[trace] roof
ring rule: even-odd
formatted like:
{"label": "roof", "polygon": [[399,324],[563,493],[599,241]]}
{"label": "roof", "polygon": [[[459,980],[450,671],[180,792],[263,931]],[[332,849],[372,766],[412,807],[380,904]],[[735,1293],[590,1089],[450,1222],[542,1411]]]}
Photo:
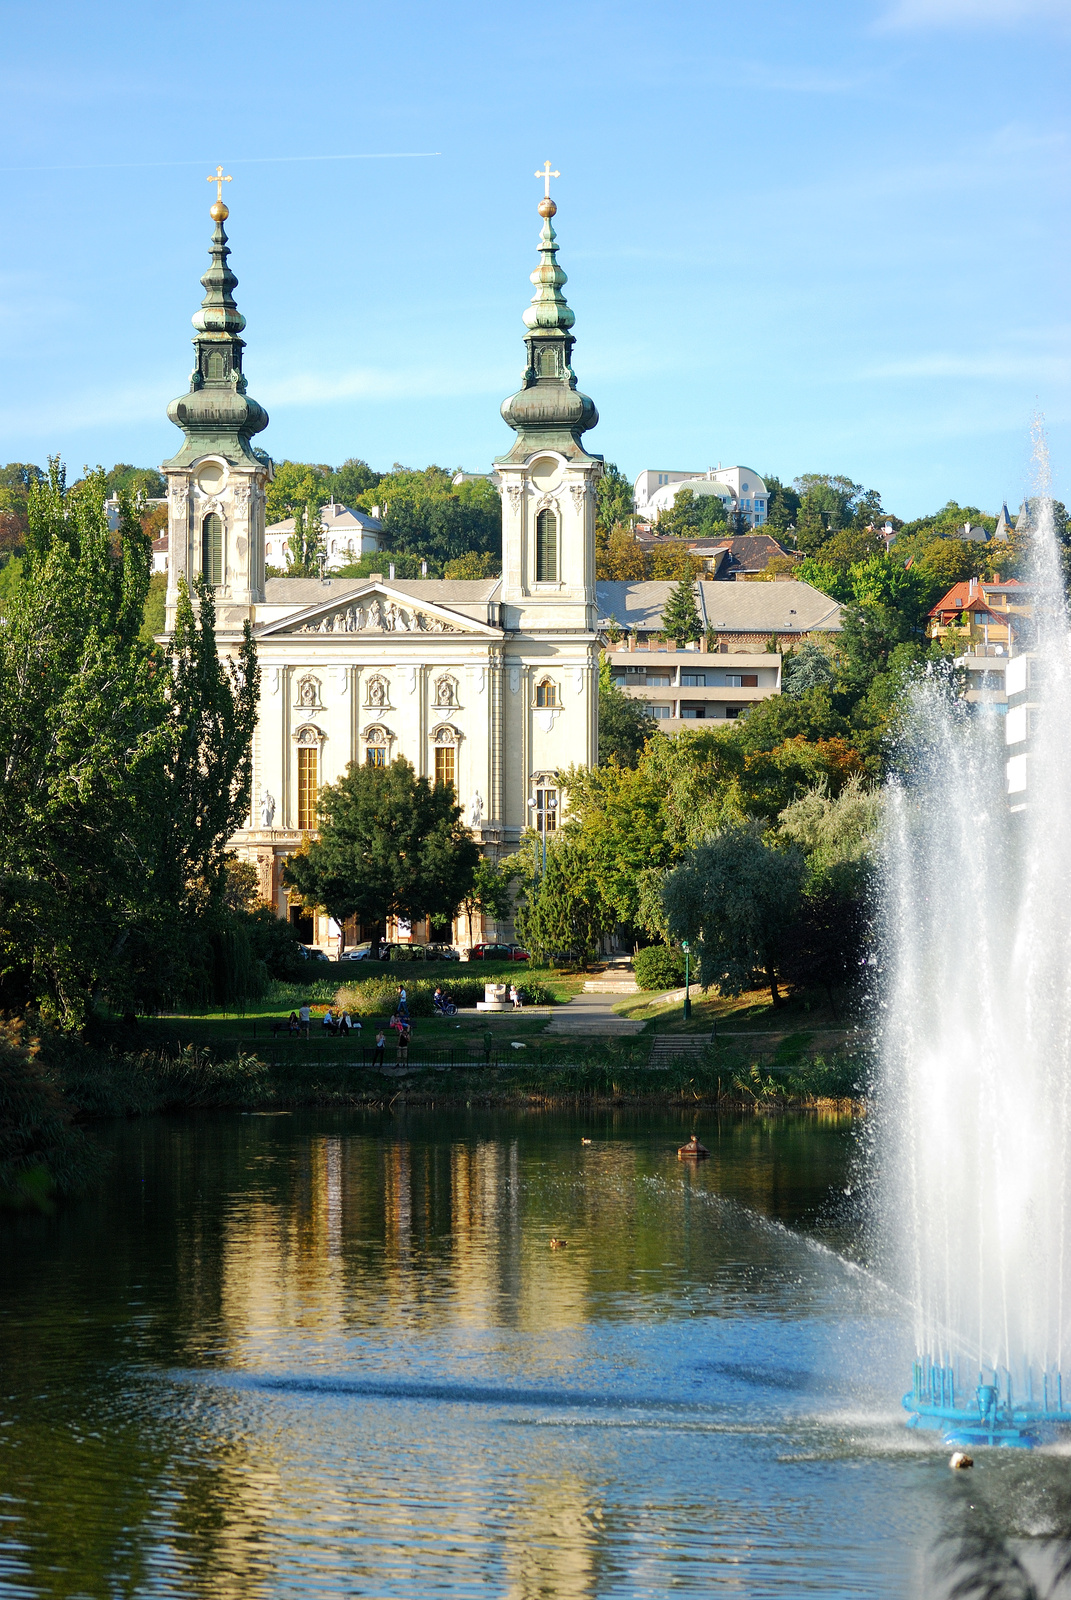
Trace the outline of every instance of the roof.
{"label": "roof", "polygon": [[[382,531],[382,521],[361,510],[354,510],[336,501],[323,506],[320,511],[322,525],[326,533],[369,531]],[[266,535],[292,534],[295,530],[295,517],[290,517],[268,526],[265,530]]]}
{"label": "roof", "polygon": [[[839,630],[841,608],[834,600],[808,584],[794,579],[780,582],[735,584],[703,581],[696,585],[700,622],[715,631],[758,634]],[[659,630],[663,610],[676,584],[665,582],[632,583],[616,581],[597,583],[597,596],[600,619],[615,618],[620,625],[641,630]]]}
{"label": "roof", "polygon": [[934,617],[946,612],[960,612],[966,610],[985,610],[1002,622],[1007,620],[1006,615],[992,610],[985,600],[985,592],[999,592],[1007,589],[1009,585],[997,585],[979,584],[970,580],[959,580],[931,610],[929,616]]}
{"label": "roof", "polygon": [[497,578],[477,580],[387,580],[384,573],[382,583],[373,584],[371,577],[334,579],[321,582],[320,578],[270,578],[265,583],[266,603],[310,605],[321,599],[334,599],[369,588],[385,588],[431,604],[457,604],[483,602],[492,597],[500,582]]}

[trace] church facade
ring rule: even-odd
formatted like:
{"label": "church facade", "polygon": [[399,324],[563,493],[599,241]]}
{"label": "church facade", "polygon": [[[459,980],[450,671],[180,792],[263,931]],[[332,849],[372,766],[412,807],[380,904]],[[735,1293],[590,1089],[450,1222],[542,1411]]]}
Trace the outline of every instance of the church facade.
{"label": "church facade", "polygon": [[[422,776],[450,783],[485,854],[496,859],[516,849],[523,829],[558,799],[556,773],[566,766],[597,761],[598,653],[594,550],[595,490],[603,459],[586,451],[581,437],[599,420],[593,401],[579,392],[571,363],[573,314],[565,300],[552,219],[557,208],[548,195],[538,205],[543,220],[532,302],[524,312],[526,361],[521,388],[501,406],[515,442],[494,464],[502,501],[502,577],[487,581],[266,578],[265,493],[273,465],[252,440],[268,426],[267,412],[247,394],[242,317],[235,305],[222,199],[212,205],[214,231],[202,305],[193,318],[195,362],[188,392],[170,404],[167,415],[184,434],[179,452],[161,467],[168,481],[169,545],[166,628],[172,630],[180,585],[202,574],[214,590],[220,655],[235,656],[247,621],[256,640],[262,677],[251,812],[231,846],[258,868],[263,899],[289,914],[281,867],[315,829],[318,790],[342,776],[351,762],[379,766],[404,756]],[[326,918],[310,936],[327,943]]]}

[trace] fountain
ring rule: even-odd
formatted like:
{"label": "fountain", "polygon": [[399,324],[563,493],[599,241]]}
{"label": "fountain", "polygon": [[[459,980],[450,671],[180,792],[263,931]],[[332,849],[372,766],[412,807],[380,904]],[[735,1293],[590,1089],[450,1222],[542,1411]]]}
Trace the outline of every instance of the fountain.
{"label": "fountain", "polygon": [[873,1117],[883,1251],[914,1308],[916,1359],[912,1386],[903,1401],[913,1427],[944,1429],[949,1444],[1032,1447],[1071,1424],[1071,1386],[1062,1370],[1071,1357],[1071,666],[1071,646],[1059,550],[1054,533],[1043,438],[1037,429],[1038,513],[1034,536],[1035,630],[1031,644],[1032,722],[1025,791],[1007,793],[1004,719],[967,708],[949,678],[935,674],[916,689],[897,778],[890,784],[885,857],[886,1010],[881,1085]]}

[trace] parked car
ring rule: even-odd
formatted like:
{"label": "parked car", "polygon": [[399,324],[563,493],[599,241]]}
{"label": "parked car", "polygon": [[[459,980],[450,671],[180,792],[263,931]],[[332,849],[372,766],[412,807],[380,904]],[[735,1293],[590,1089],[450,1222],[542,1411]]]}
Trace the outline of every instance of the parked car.
{"label": "parked car", "polygon": [[371,959],[372,941],[365,941],[343,952],[340,960],[357,961]]}
{"label": "parked car", "polygon": [[497,960],[526,961],[530,959],[529,953],[516,944],[496,943],[488,943],[475,945],[469,952],[469,960]]}
{"label": "parked car", "polygon": [[323,951],[316,947],[302,945],[298,947],[300,952],[300,958],[315,961],[327,962],[329,958]]}
{"label": "parked car", "polygon": [[447,945],[427,945],[427,959],[442,961],[460,961],[460,953],[454,948]]}
{"label": "parked car", "polygon": [[380,960],[403,961],[423,961],[427,959],[427,947],[421,944],[407,943],[393,943],[389,945],[381,945],[380,954]]}

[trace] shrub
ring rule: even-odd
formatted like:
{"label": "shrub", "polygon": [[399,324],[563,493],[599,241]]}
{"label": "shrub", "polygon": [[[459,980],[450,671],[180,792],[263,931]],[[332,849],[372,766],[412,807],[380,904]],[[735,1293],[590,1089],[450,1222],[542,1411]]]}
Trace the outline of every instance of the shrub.
{"label": "shrub", "polygon": [[633,962],[637,982],[641,990],[666,990],[682,986],[685,980],[685,956],[682,950],[661,945],[653,945],[638,952]]}
{"label": "shrub", "polygon": [[[526,1003],[544,1005],[553,1003],[553,994],[542,983],[526,981],[523,973],[518,971],[507,976],[491,975],[475,977],[465,976],[440,980],[432,978],[410,978],[407,972],[404,982],[410,1015],[415,1017],[432,1016],[434,990],[440,984],[460,1008],[471,1008],[484,999],[485,982],[516,983]],[[343,985],[335,994],[335,1005],[364,1016],[388,1015],[393,1012],[401,983],[396,976],[370,978],[358,983]]]}

